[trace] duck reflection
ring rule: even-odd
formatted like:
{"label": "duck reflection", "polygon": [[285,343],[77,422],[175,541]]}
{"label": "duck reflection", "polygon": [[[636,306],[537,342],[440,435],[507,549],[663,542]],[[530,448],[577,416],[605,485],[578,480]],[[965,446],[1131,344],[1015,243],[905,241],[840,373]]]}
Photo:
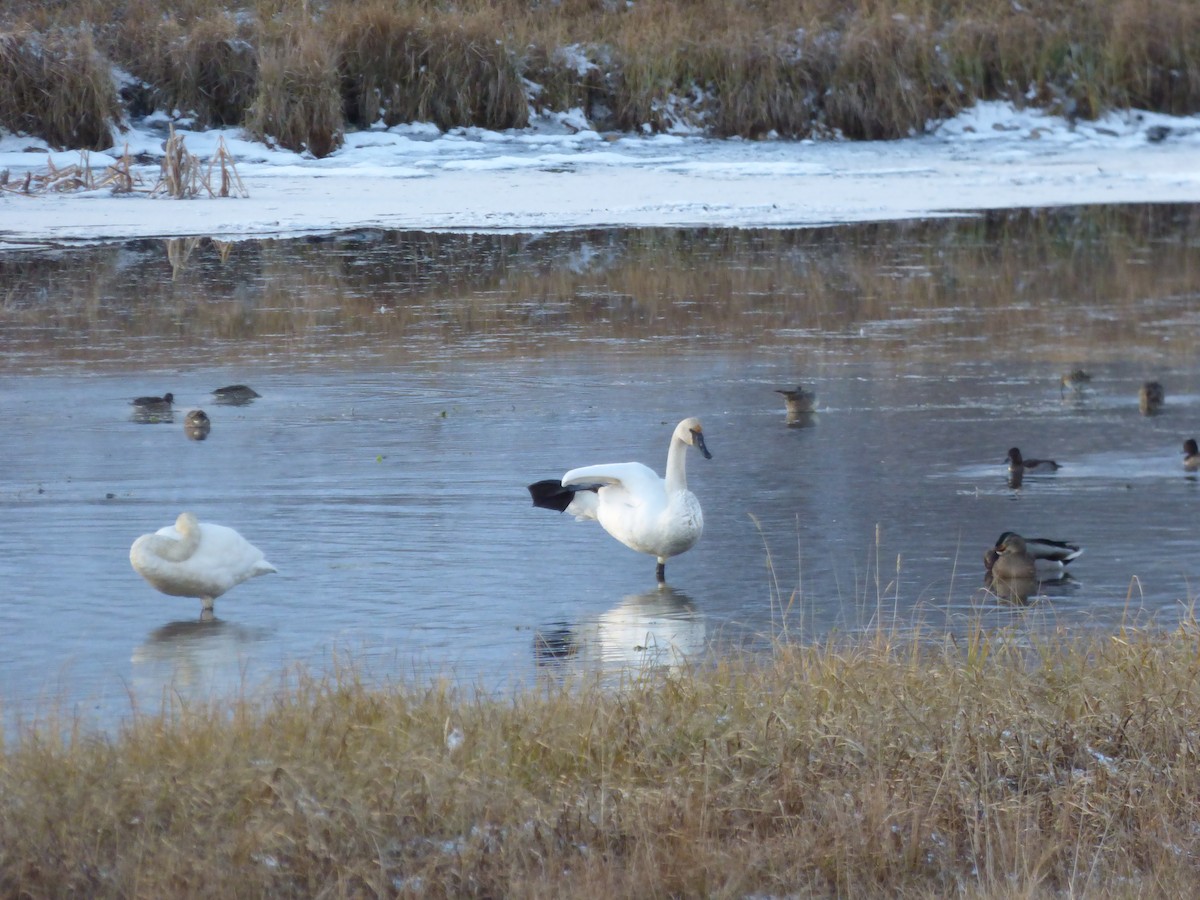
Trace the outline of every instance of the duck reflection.
{"label": "duck reflection", "polygon": [[704,652],[707,646],[705,620],[687,594],[666,584],[661,584],[645,592],[628,596],[607,612],[572,626],[566,623],[556,623],[538,630],[534,637],[534,658],[539,667],[585,671],[602,671],[605,675],[675,668]]}

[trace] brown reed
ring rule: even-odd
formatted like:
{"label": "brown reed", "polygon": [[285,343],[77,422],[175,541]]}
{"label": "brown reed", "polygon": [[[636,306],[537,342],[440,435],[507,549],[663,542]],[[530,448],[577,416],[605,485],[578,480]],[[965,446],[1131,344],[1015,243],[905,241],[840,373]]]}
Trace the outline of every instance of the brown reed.
{"label": "brown reed", "polygon": [[[1034,8],[1004,0],[762,0],[705,0],[626,4],[573,0],[556,3],[470,0],[450,5],[424,0],[398,5],[384,0],[276,0],[214,5],[210,0],[65,0],[56,4],[16,5],[0,11],[0,27],[8,27],[0,58],[10,75],[32,39],[50,49],[55,65],[80,69],[51,79],[71,114],[42,116],[38,93],[21,88],[0,96],[0,122],[67,146],[108,134],[89,123],[114,120],[112,99],[90,90],[107,58],[142,80],[124,88],[127,108],[141,112],[147,102],[207,124],[247,123],[254,133],[320,155],[337,147],[343,128],[421,120],[440,126],[521,127],[531,104],[541,112],[581,107],[595,128],[646,131],[685,127],[723,136],[892,138],[917,133],[976,100],[997,99],[1036,105],[1078,120],[1128,106],[1181,114],[1200,110],[1200,6],[1188,0],[1047,0]],[[90,32],[103,50],[100,55],[53,49],[63,36]]]}

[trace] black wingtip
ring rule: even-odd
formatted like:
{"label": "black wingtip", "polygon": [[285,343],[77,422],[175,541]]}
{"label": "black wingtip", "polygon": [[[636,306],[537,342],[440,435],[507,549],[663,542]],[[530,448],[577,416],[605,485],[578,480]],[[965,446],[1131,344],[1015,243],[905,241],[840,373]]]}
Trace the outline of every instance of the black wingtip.
{"label": "black wingtip", "polygon": [[528,489],[535,507],[551,509],[563,512],[570,505],[576,489],[564,487],[559,480],[547,479],[528,485]]}

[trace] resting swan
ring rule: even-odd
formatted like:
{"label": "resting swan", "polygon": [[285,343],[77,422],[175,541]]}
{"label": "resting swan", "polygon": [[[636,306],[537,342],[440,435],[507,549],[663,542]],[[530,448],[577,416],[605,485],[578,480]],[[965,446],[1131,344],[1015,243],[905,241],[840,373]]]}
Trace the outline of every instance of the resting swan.
{"label": "resting swan", "polygon": [[210,523],[199,523],[193,513],[183,511],[174,524],[137,538],[131,546],[130,559],[133,569],[159,591],[172,596],[196,597],[202,600],[204,613],[211,614],[215,599],[246,579],[278,571],[264,557],[263,553],[231,528]]}
{"label": "resting swan", "polygon": [[703,533],[703,517],[698,499],[687,488],[685,467],[687,447],[696,447],[707,460],[712,458],[705,444],[700,420],[688,417],[676,426],[669,447],[665,478],[639,462],[588,466],[570,470],[559,480],[543,480],[528,486],[534,506],[569,512],[579,519],[596,519],[609,534],[630,548],[657,557],[656,578],[665,582],[665,560],[691,548]]}

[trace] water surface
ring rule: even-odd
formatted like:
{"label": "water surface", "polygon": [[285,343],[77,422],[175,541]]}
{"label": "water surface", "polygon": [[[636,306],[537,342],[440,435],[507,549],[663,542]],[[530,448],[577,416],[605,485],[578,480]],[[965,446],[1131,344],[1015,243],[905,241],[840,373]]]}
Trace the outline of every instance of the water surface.
{"label": "water surface", "polygon": [[[682,664],[714,645],[764,646],[783,628],[805,637],[896,622],[959,629],[977,616],[994,626],[1107,628],[1128,620],[1170,627],[1186,610],[1200,566],[1193,549],[1199,482],[1180,468],[1182,440],[1198,433],[1200,316],[1194,209],[1020,212],[974,219],[794,232],[585,232],[544,235],[351,234],[320,240],[236,244],[152,242],[0,257],[0,455],[1,700],[8,723],[58,707],[107,728],[129,712],[256,688],[297,662],[322,672],[348,660],[374,680],[439,678],[497,691],[578,672]],[[712,461],[691,454],[687,472],[707,519],[702,543],[668,565],[668,588],[655,585],[653,559],[627,550],[591,524],[530,506],[525,485],[581,464],[638,459],[661,471],[672,426],[687,414],[702,417]],[[243,531],[281,571],[239,586],[217,602],[215,622],[199,622],[199,601],[160,596],[129,568],[128,544],[186,510]],[[981,590],[983,549],[1008,529],[1085,545],[1067,581],[1043,584],[1027,609],[999,603]],[[1010,487],[1003,461],[1009,445],[1063,462],[1061,472]],[[818,391],[818,413],[790,428],[776,388],[803,383]],[[137,422],[128,400],[171,390],[178,402],[170,421]],[[1165,383],[1168,403],[1159,416],[1139,415],[1136,388],[1148,376]],[[250,382],[263,396],[247,406],[217,406],[209,391],[232,382]],[[207,441],[186,439],[182,413],[201,405],[214,421]],[[1079,363],[1095,375],[1089,391],[1063,396],[1057,376]]]}

